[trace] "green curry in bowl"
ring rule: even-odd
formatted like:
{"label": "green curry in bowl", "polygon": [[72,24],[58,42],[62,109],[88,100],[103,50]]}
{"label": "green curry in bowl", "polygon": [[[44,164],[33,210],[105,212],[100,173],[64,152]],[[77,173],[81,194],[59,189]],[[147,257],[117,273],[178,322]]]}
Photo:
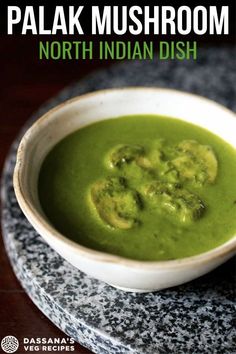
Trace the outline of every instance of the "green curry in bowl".
{"label": "green curry in bowl", "polygon": [[205,252],[222,244],[236,234],[236,150],[222,139],[202,128],[178,119],[152,115],[135,115],[100,121],[81,128],[63,139],[50,151],[43,163],[40,171],[38,185],[40,203],[45,214],[56,229],[69,238],[84,246],[97,250],[122,256],[131,259],[152,261],[184,258]]}

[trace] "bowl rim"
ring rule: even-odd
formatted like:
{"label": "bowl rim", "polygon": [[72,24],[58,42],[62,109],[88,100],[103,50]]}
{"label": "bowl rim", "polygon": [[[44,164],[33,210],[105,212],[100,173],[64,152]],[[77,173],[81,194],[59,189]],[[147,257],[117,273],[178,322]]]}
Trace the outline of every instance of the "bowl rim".
{"label": "bowl rim", "polygon": [[54,228],[37,210],[32,203],[28,200],[21,182],[21,177],[24,167],[24,163],[26,152],[28,142],[32,133],[37,133],[43,122],[60,109],[77,101],[85,100],[93,96],[119,91],[133,90],[163,92],[188,96],[202,100],[223,110],[228,114],[236,117],[235,113],[224,106],[212,100],[202,96],[180,90],[158,87],[152,87],[140,86],[136,87],[128,86],[127,87],[106,89],[94,91],[77,96],[65,101],[49,110],[37,119],[25,133],[22,138],[18,147],[16,158],[16,162],[13,175],[13,185],[16,197],[21,209],[34,228],[37,227],[43,231],[43,239],[50,239],[51,245],[54,241],[58,241],[68,247],[74,253],[79,256],[87,258],[94,261],[98,261],[113,264],[118,264],[130,268],[138,269],[144,272],[149,270],[166,269],[194,265],[200,263],[206,263],[213,260],[218,257],[222,258],[227,254],[236,252],[236,234],[231,239],[216,247],[206,252],[191,256],[178,259],[157,261],[139,260],[124,257],[113,254],[100,251],[81,245],[65,236]]}

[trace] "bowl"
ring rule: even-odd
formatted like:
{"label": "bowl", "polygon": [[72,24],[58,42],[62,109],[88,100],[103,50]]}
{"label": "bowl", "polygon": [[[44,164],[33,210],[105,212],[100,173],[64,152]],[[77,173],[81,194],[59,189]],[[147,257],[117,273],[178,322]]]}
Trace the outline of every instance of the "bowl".
{"label": "bowl", "polygon": [[194,256],[176,260],[158,261],[138,261],[87,248],[65,237],[51,225],[41,208],[38,197],[37,186],[38,175],[42,162],[51,148],[67,135],[84,126],[102,120],[132,114],[156,114],[179,118],[207,129],[220,137],[236,148],[235,132],[236,128],[236,118],[234,113],[222,106],[205,98],[184,92],[160,88],[131,88],[113,89],[98,91],[74,98],[54,108],[41,117],[24,135],[18,148],[16,165],[14,172],[14,189],[19,204],[23,212],[31,224],[50,246],[75,267],[91,276],[118,288],[128,291],[143,292],[154,291],[182,284],[207,273],[227,260],[236,253],[236,235],[222,245],[207,252]]}

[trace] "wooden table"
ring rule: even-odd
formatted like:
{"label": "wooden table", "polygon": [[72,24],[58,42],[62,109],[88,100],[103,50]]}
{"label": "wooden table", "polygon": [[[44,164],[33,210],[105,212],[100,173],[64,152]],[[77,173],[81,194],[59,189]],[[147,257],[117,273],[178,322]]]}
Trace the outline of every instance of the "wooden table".
{"label": "wooden table", "polygon": [[[79,61],[63,62],[49,61],[40,62],[37,58],[37,40],[33,40],[28,38],[17,37],[2,37],[0,40],[0,63],[1,73],[0,102],[0,170],[1,172],[6,155],[11,144],[23,124],[38,107],[48,99],[57,94],[66,85],[72,82],[80,79],[88,73],[108,63],[98,61]],[[40,312],[27,295],[14,275],[2,243],[2,239],[0,236],[0,339],[6,335],[13,335],[20,339],[24,337],[50,337],[54,338],[57,337],[64,338],[66,336]],[[74,353],[87,354],[91,352],[76,343]]]}

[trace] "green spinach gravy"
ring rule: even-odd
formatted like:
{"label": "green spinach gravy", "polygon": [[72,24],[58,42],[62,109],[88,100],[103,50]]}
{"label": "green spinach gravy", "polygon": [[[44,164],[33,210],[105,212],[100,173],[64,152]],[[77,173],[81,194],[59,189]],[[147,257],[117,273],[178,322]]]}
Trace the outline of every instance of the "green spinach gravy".
{"label": "green spinach gravy", "polygon": [[58,143],[47,156],[42,165],[39,176],[38,189],[41,206],[49,221],[64,235],[82,245],[93,249],[137,260],[165,260],[182,258],[202,253],[220,245],[231,238],[236,232],[236,150],[220,138],[206,130],[178,119],[151,115],[135,115],[101,121],[87,126],[71,134]]}

